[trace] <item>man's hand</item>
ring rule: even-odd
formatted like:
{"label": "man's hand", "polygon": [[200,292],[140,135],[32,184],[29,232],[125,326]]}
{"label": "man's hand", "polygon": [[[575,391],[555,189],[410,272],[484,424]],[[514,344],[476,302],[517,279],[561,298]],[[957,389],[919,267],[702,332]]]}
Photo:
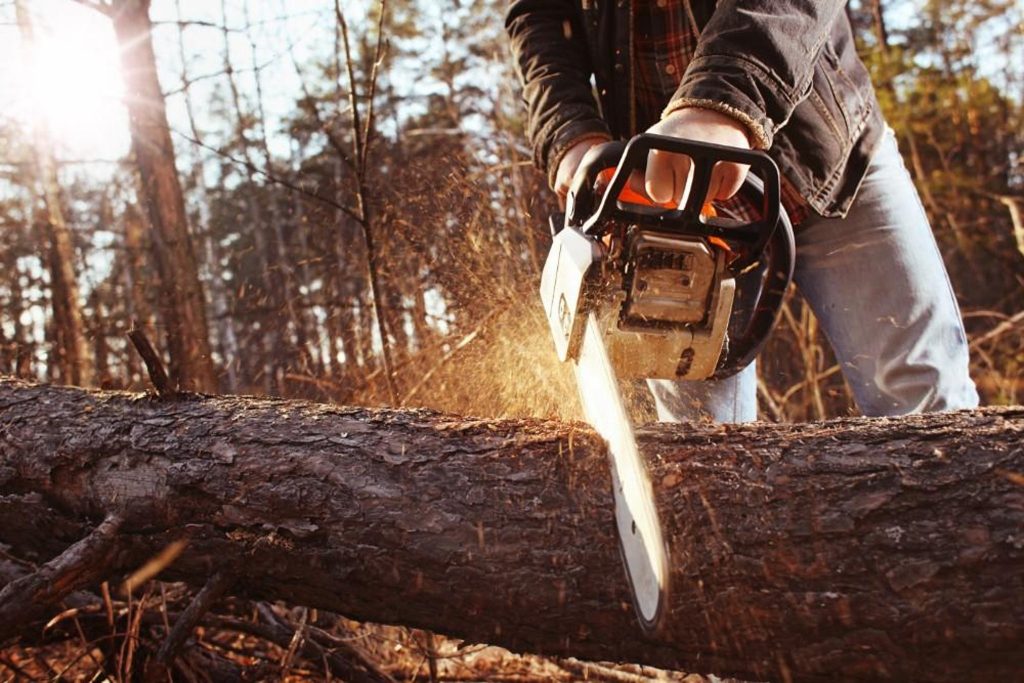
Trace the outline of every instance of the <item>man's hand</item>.
{"label": "man's hand", "polygon": [[[746,127],[737,120],[713,110],[698,108],[684,108],[671,113],[646,132],[747,149],[751,148]],[[660,151],[653,151],[649,154],[645,180],[646,195],[656,202],[682,206],[686,199],[691,171],[691,163],[687,156]],[[704,201],[729,199],[740,189],[748,171],[749,166],[728,162],[718,162],[713,170],[708,194]]]}
{"label": "man's hand", "polygon": [[591,137],[577,143],[564,154],[556,171],[555,186],[555,191],[558,195],[561,208],[565,209],[565,201],[575,174],[583,158],[590,149],[607,141],[608,140],[598,137]]}

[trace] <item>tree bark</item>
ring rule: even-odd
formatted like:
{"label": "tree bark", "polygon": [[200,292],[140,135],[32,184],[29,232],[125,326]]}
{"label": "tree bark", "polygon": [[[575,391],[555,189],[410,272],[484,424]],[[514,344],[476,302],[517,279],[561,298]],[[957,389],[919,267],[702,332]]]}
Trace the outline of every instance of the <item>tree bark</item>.
{"label": "tree bark", "polygon": [[609,475],[602,443],[585,426],[530,420],[479,420],[422,411],[372,410],[280,400],[186,396],[173,400],[0,380],[0,540],[15,554],[39,563],[57,556],[106,518],[120,519],[117,547],[107,553],[128,570],[184,535],[189,545],[164,576],[202,586],[217,571],[233,574],[235,594],[324,608],[362,620],[409,625],[525,651],[647,664],[759,680],[800,681],[871,680],[966,681],[1017,680],[1024,665],[1024,407],[889,419],[846,419],[806,425],[656,425],[639,430],[671,549],[673,592],[667,630],[654,639],[644,638],[635,622],[614,535]]}
{"label": "tree bark", "polygon": [[183,195],[175,164],[175,158],[163,97],[158,78],[148,13],[149,0],[117,0],[109,11],[120,48],[133,151],[140,177],[143,197],[153,230],[155,259],[162,287],[162,303],[172,378],[183,390],[216,391],[216,379],[211,355],[204,296],[198,273],[198,268],[189,230]]}

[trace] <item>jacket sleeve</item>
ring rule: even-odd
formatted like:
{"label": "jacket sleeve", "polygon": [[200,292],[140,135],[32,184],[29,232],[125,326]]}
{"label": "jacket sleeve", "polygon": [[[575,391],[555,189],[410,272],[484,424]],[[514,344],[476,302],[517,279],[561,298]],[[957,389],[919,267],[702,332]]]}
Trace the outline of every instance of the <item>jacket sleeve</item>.
{"label": "jacket sleeve", "polygon": [[527,133],[534,150],[534,161],[539,168],[547,170],[549,183],[553,188],[555,172],[563,154],[576,143],[587,138],[611,138],[608,127],[600,115],[591,85],[592,68],[575,0],[511,0],[506,16],[505,26],[510,39],[514,62],[523,87],[523,94],[527,107]]}
{"label": "jacket sleeve", "polygon": [[720,0],[702,33],[696,52],[663,116],[683,107],[697,106],[716,110],[734,116],[748,127],[755,147],[766,149],[771,146],[775,133],[786,124],[797,105],[810,94],[815,63],[846,3],[842,0]]}

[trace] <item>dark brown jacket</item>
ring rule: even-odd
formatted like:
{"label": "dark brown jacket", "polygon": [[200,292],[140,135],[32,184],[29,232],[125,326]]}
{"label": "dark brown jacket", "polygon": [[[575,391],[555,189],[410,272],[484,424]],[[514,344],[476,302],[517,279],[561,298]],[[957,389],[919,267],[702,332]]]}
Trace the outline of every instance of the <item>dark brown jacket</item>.
{"label": "dark brown jacket", "polygon": [[[729,113],[747,125],[757,147],[766,148],[815,211],[827,216],[843,216],[848,210],[885,126],[867,71],[855,52],[851,29],[839,0],[691,0],[694,15],[702,30],[698,48],[665,112],[688,106],[700,106]],[[528,109],[528,130],[539,168],[546,169],[552,182],[558,162],[570,146],[588,136],[630,137],[638,132],[632,88],[631,0],[511,0],[505,21]]]}

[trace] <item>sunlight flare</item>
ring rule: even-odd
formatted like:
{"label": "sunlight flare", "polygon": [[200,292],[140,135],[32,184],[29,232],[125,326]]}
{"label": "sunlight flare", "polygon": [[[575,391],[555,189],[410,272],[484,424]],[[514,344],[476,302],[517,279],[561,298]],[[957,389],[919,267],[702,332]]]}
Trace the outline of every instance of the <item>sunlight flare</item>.
{"label": "sunlight flare", "polygon": [[27,48],[23,43],[14,58],[19,68],[14,70],[16,100],[14,110],[25,123],[45,122],[55,143],[69,155],[81,157],[111,157],[127,152],[128,143],[126,115],[122,103],[122,86],[116,41],[108,19],[93,11],[65,2],[42,1],[31,4],[31,16],[34,27],[34,44]]}

